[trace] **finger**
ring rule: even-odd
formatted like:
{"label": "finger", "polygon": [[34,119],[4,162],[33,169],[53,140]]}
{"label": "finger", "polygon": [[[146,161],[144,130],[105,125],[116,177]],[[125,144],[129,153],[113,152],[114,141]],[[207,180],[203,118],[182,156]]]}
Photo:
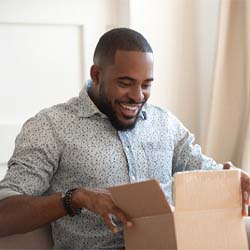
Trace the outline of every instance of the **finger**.
{"label": "finger", "polygon": [[247,216],[248,214],[248,206],[250,203],[250,194],[249,190],[250,184],[250,180],[248,175],[244,173],[242,173],[241,180],[242,196],[242,214],[243,216]]}
{"label": "finger", "polygon": [[248,202],[249,196],[247,192],[243,192],[242,195],[242,214],[243,216],[247,216],[248,214]]}
{"label": "finger", "polygon": [[233,163],[229,161],[223,164],[223,169],[230,169],[234,167],[234,165],[232,164]]}
{"label": "finger", "polygon": [[246,205],[248,204],[248,198],[249,196],[247,192],[243,192],[243,204]]}
{"label": "finger", "polygon": [[244,216],[248,216],[248,210],[246,205],[245,204],[242,208],[242,215]]}
{"label": "finger", "polygon": [[114,207],[112,212],[116,217],[118,219],[127,227],[129,228],[133,226],[133,224],[130,218],[126,215],[125,215],[123,211],[116,207]]}
{"label": "finger", "polygon": [[244,173],[242,173],[241,178],[241,184],[242,192],[248,192],[246,193],[250,194],[250,180],[249,176]]}
{"label": "finger", "polygon": [[105,214],[103,217],[105,223],[108,227],[113,233],[118,233],[119,229],[118,228],[113,222],[111,216],[109,214]]}

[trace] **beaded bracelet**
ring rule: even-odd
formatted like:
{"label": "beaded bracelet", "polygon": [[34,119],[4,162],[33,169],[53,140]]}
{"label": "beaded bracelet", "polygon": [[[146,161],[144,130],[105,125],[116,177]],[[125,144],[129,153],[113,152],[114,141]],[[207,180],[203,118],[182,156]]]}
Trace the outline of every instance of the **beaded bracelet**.
{"label": "beaded bracelet", "polygon": [[75,188],[73,189],[68,190],[64,193],[63,193],[62,197],[63,205],[68,214],[72,217],[81,213],[82,209],[80,208],[74,209],[72,206],[72,196],[73,192],[77,189]]}

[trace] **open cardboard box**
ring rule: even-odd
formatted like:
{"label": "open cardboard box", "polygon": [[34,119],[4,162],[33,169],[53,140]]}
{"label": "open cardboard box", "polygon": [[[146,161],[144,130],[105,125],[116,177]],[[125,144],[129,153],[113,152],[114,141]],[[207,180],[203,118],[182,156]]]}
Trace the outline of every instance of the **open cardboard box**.
{"label": "open cardboard box", "polygon": [[175,207],[170,206],[159,184],[156,180],[152,180],[109,188],[115,203],[115,204],[131,217],[134,222],[134,227],[129,229],[125,228],[124,233],[126,249],[166,249],[191,250],[232,249],[230,250],[248,249],[247,237],[241,213],[241,203],[242,205],[240,178],[240,172],[236,170],[220,170],[216,171],[194,171],[177,173],[174,178],[174,195]]}

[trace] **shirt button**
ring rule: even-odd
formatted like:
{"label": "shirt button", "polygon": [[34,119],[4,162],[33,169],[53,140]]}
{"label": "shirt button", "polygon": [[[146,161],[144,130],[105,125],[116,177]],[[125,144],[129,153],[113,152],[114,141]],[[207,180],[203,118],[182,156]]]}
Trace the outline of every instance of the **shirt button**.
{"label": "shirt button", "polygon": [[125,149],[128,153],[129,151],[129,146],[126,146]]}
{"label": "shirt button", "polygon": [[134,182],[136,179],[134,175],[132,175],[131,178]]}

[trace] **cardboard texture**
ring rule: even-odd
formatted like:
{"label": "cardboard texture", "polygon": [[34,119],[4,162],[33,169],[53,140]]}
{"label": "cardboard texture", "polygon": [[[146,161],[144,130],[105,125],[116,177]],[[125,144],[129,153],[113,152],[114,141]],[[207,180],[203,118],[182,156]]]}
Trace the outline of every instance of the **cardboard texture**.
{"label": "cardboard texture", "polygon": [[216,171],[194,171],[177,173],[174,178],[174,192],[175,208],[169,205],[159,184],[156,180],[152,180],[109,188],[116,205],[131,217],[134,222],[134,227],[129,229],[124,230],[125,243],[126,249],[142,249],[195,250],[228,249],[235,250],[248,250],[248,244],[247,237],[241,213],[241,197],[240,172],[236,170],[220,170]]}

